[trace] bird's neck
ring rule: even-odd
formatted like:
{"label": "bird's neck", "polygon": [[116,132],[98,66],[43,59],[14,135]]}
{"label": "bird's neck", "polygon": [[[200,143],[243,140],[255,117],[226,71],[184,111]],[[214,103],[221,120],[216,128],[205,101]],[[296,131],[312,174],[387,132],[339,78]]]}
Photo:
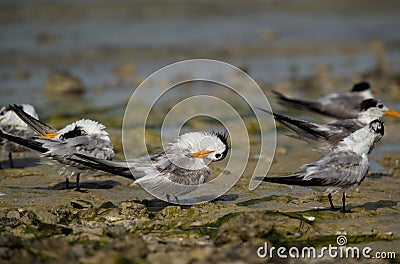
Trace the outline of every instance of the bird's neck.
{"label": "bird's neck", "polygon": [[374,111],[362,111],[364,112],[360,112],[358,117],[358,121],[365,125],[370,123],[372,121],[376,119],[378,119],[382,117],[382,114]]}
{"label": "bird's neck", "polygon": [[341,141],[338,146],[341,150],[348,150],[354,152],[359,155],[367,154],[368,153],[370,148],[373,144],[375,140],[375,137],[368,135],[368,133],[369,127],[365,127],[363,128],[358,130],[352,134]]}
{"label": "bird's neck", "polygon": [[359,92],[359,94],[364,100],[367,99],[374,98],[373,94],[372,94],[371,90],[364,90],[366,91]]}

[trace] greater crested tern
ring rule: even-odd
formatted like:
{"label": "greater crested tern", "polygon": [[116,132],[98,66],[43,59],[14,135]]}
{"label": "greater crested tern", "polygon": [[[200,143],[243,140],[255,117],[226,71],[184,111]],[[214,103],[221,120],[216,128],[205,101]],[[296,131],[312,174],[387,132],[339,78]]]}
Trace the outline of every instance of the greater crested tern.
{"label": "greater crested tern", "polygon": [[[3,106],[0,110],[0,130],[7,133],[20,137],[26,138],[30,138],[34,136],[35,132],[22,120],[17,116],[9,106]],[[0,138],[0,145],[2,146],[2,150],[8,152],[8,156],[9,160],[10,168],[13,168],[14,166],[12,155],[13,152],[19,152],[26,151],[26,148],[5,139],[1,140]],[[38,114],[33,106],[29,104],[21,104],[23,111],[34,118],[38,118]]]}
{"label": "greater crested tern", "polygon": [[366,99],[374,99],[373,93],[377,90],[371,88],[371,85],[367,82],[361,82],[354,85],[351,91],[346,93],[335,93],[329,94],[314,100],[307,100],[289,97],[275,90],[272,91],[276,96],[280,104],[290,106],[297,109],[313,111],[320,114],[339,119],[350,119],[357,118],[360,103]]}
{"label": "greater crested tern", "polygon": [[335,191],[342,190],[342,211],[346,211],[345,201],[346,197],[345,193],[348,188],[359,186],[366,176],[369,169],[369,163],[367,155],[371,150],[375,142],[379,141],[384,136],[384,127],[383,122],[377,119],[369,123],[369,124],[345,137],[334,146],[316,162],[302,166],[300,171],[286,176],[264,177],[258,179],[263,181],[289,185],[307,186],[318,190],[328,192],[328,196],[331,208],[334,209],[331,192]]}
{"label": "greater crested tern", "polygon": [[362,101],[359,107],[359,113],[357,118],[340,120],[327,124],[319,124],[289,117],[281,114],[273,113],[267,110],[259,108],[261,110],[269,114],[274,116],[275,120],[277,121],[293,132],[288,134],[288,136],[302,140],[312,144],[318,151],[325,151],[352,133],[368,124],[375,119],[379,119],[384,115],[388,115],[400,118],[400,113],[387,108],[379,99],[367,99]]}
{"label": "greater crested tern", "polygon": [[51,165],[57,165],[56,169],[58,173],[66,178],[66,188],[69,189],[69,181],[70,177],[76,175],[77,190],[80,190],[79,180],[81,172],[90,169],[79,163],[73,161],[69,159],[73,154],[78,153],[101,159],[111,160],[115,155],[109,134],[105,129],[104,125],[92,120],[87,119],[83,119],[72,123],[59,130],[43,123],[37,119],[25,113],[21,107],[15,105],[10,106],[17,115],[33,129],[41,135],[31,139],[27,139],[6,133],[0,132],[0,137],[4,138],[11,141],[38,152],[44,157],[48,158]]}
{"label": "greater crested tern", "polygon": [[80,154],[76,154],[74,161],[95,169],[121,176],[135,180],[134,183],[139,183],[147,189],[165,196],[169,202],[172,194],[178,200],[177,196],[186,194],[196,189],[198,185],[204,183],[212,172],[204,160],[215,161],[220,161],[226,157],[228,150],[227,135],[221,133],[200,131],[182,134],[174,143],[171,143],[163,149],[142,157],[125,161],[109,161]]}

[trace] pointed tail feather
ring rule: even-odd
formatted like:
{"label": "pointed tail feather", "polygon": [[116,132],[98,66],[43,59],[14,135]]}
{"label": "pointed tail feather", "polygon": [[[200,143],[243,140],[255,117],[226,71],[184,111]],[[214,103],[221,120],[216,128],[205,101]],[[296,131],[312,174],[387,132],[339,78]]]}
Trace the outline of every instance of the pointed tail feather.
{"label": "pointed tail feather", "polygon": [[286,104],[298,109],[307,110],[311,110],[316,112],[321,113],[320,107],[319,103],[314,102],[305,100],[295,99],[290,98],[279,92],[275,90],[272,90],[273,94],[274,93],[278,100],[280,104]]}
{"label": "pointed tail feather", "polygon": [[34,141],[35,140],[27,139],[23,138],[12,135],[4,132],[0,130],[0,137],[4,138],[10,141],[23,146],[32,150],[39,151],[37,152],[44,153],[48,151],[48,149],[42,147],[42,143]]}
{"label": "pointed tail feather", "polygon": [[325,186],[324,182],[322,178],[313,178],[308,180],[304,180],[304,171],[300,171],[291,175],[283,176],[263,177],[256,177],[256,181],[257,180],[274,183],[290,185],[305,186]]}
{"label": "pointed tail feather", "polygon": [[78,158],[68,158],[73,161],[84,165],[94,169],[117,175],[134,180],[134,177],[133,177],[128,165],[124,166],[121,166],[122,162],[114,162],[106,160],[96,158],[81,154],[77,153],[73,155],[77,157]]}
{"label": "pointed tail feather", "polygon": [[319,126],[310,122],[301,120],[294,119],[287,116],[271,112],[267,110],[260,108],[257,107],[258,109],[267,113],[271,115],[279,122],[283,125],[290,130],[291,130],[298,134],[298,135],[299,136],[295,138],[306,140],[317,141],[318,139],[319,138],[327,140],[329,135],[328,135],[322,131],[318,130]]}
{"label": "pointed tail feather", "polygon": [[24,111],[23,110],[21,106],[15,104],[13,105],[9,105],[10,109],[12,109],[18,116],[20,118],[30,127],[39,134],[43,136],[47,134],[54,133],[58,131],[54,128],[49,126],[43,123],[37,119],[28,114]]}

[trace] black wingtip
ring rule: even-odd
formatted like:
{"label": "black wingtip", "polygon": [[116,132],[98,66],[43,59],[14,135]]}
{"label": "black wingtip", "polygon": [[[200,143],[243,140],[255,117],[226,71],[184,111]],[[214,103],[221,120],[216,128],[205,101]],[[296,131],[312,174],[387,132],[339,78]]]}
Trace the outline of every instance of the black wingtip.
{"label": "black wingtip", "polygon": [[72,155],[80,159],[70,158],[69,159],[73,161],[84,165],[91,168],[119,176],[130,179],[134,179],[134,178],[130,171],[129,167],[123,168],[122,168],[108,164],[111,161],[107,161],[93,157],[77,153],[75,153]]}
{"label": "black wingtip", "polygon": [[37,133],[43,136],[49,133],[53,133],[58,131],[57,130],[45,124],[36,118],[32,116],[24,111],[22,106],[20,105],[15,104],[11,105],[11,103],[9,106],[12,111],[22,120],[33,130]]}
{"label": "black wingtip", "polygon": [[276,90],[272,89],[271,92],[276,96],[280,98],[287,98],[284,94]]}
{"label": "black wingtip", "polygon": [[271,115],[273,115],[275,114],[271,111],[261,108],[256,106],[256,108]]}
{"label": "black wingtip", "polygon": [[33,140],[19,137],[6,133],[4,133],[0,128],[0,137],[4,138],[10,141],[25,147],[30,149],[33,150],[37,151],[41,153],[44,153],[48,151],[48,149],[42,147],[42,144]]}

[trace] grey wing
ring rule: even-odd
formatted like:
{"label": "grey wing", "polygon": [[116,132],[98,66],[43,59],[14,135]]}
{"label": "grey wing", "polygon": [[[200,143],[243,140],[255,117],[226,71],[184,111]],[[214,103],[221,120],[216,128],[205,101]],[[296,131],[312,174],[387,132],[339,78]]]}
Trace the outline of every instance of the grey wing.
{"label": "grey wing", "polygon": [[362,128],[364,125],[360,123],[357,119],[347,119],[343,120],[339,120],[335,122],[324,125],[320,125],[314,124],[316,125],[315,129],[318,129],[320,133],[323,137],[313,137],[313,135],[304,132],[296,134],[289,134],[289,136],[302,139],[310,143],[317,143],[319,144],[316,148],[320,150],[328,150],[332,146],[334,146],[340,141],[354,132]]}
{"label": "grey wing", "polygon": [[[207,166],[203,166],[200,168],[196,168],[196,159],[181,155],[177,155],[168,159],[164,152],[164,156],[157,159],[157,163],[153,166],[145,171],[146,175],[135,182],[140,183],[142,186],[160,194],[181,195],[188,193],[196,189],[198,185],[204,183],[212,171]],[[135,167],[135,170],[143,169],[143,167]]]}
{"label": "grey wing", "polygon": [[[330,149],[331,146],[335,145],[346,136],[350,134],[347,130],[339,126],[332,126],[328,124],[326,125],[320,125],[316,124],[310,131],[302,130],[298,130],[293,133],[287,133],[288,136],[302,140],[314,145],[315,148],[321,151]],[[312,130],[314,130],[319,133],[314,133]]]}
{"label": "grey wing", "polygon": [[366,125],[361,123],[356,119],[346,119],[342,120],[339,120],[335,122],[330,123],[329,125],[333,127],[341,128],[345,130],[350,134],[361,128],[365,126]]}
{"label": "grey wing", "polygon": [[359,111],[359,106],[363,99],[362,97],[357,95],[347,93],[345,94],[334,94],[326,97],[322,97],[318,100],[321,104],[321,109],[320,107],[321,112],[327,115],[341,119],[348,119],[357,118]]}
{"label": "grey wing", "polygon": [[157,165],[157,170],[166,175],[167,178],[173,182],[180,184],[187,185],[196,185],[204,183],[211,174],[211,170],[207,166],[203,166],[200,168],[197,167],[195,159],[184,156],[178,157],[167,160],[161,164]]}
{"label": "grey wing", "polygon": [[329,148],[328,140],[332,133],[338,133],[339,128],[335,127],[331,127],[328,125],[321,125],[306,121],[289,117],[281,114],[273,113],[267,110],[261,108],[257,108],[271,115],[280,123],[288,129],[294,133],[288,133],[287,135],[294,138],[305,141],[312,144],[318,143],[325,146],[324,147],[320,146],[318,149],[323,148],[321,149]]}
{"label": "grey wing", "polygon": [[84,136],[78,136],[78,137],[67,139],[64,141],[56,140],[40,139],[36,140],[43,143],[43,147],[49,150],[43,155],[45,156],[58,161],[64,164],[74,166],[79,168],[83,166],[78,163],[71,161],[70,159],[74,153],[84,154],[96,158],[110,160],[114,157],[114,153],[111,142],[96,138],[92,137]]}
{"label": "grey wing", "polygon": [[317,162],[303,166],[305,170],[305,175],[303,179],[305,181],[321,181],[322,185],[344,187],[348,187],[360,184],[363,180],[368,172],[369,166],[368,160],[366,155],[360,156],[353,152],[343,151],[335,151],[327,154]]}
{"label": "grey wing", "polygon": [[151,156],[128,161],[129,165],[137,171],[145,172],[146,176],[138,180],[141,181],[145,181],[150,178],[157,177],[163,177],[175,183],[185,185],[197,185],[204,182],[211,173],[210,169],[202,163],[199,166],[198,160],[189,156],[182,154],[183,153],[177,154],[172,153],[168,155],[163,151],[149,155]]}

